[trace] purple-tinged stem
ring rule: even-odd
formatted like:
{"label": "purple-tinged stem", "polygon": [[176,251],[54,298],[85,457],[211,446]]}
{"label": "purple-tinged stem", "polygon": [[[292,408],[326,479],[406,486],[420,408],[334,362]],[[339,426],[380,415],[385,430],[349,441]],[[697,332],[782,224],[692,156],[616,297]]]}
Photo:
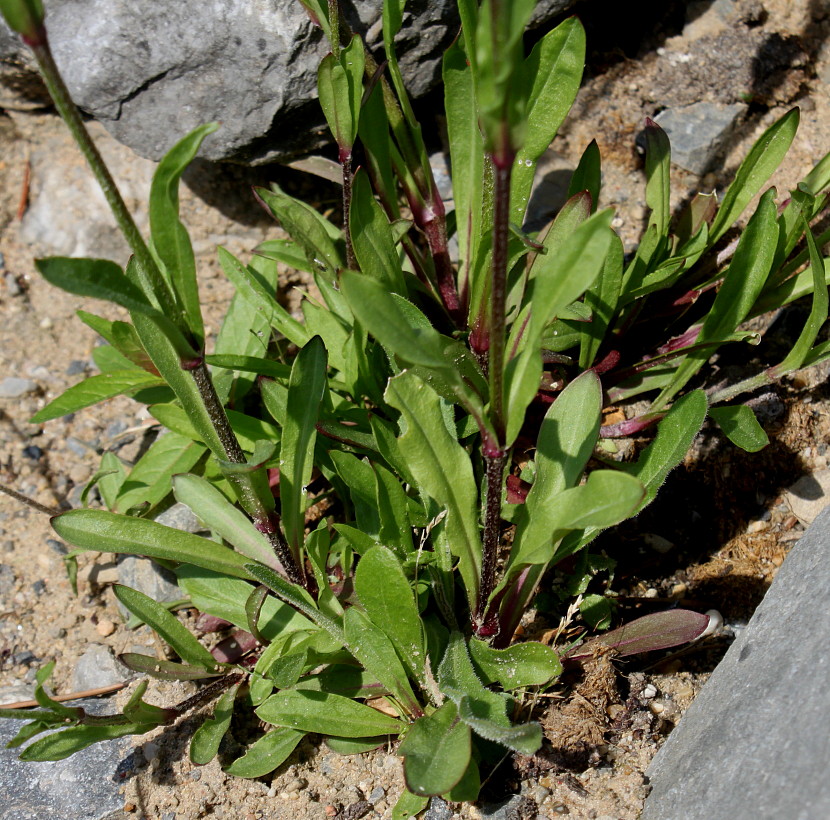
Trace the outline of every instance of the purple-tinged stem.
{"label": "purple-tinged stem", "polygon": [[342,169],[343,181],[342,187],[344,231],[346,246],[346,259],[347,267],[351,270],[358,270],[358,265],[354,251],[351,234],[350,217],[353,178],[352,165],[352,153],[350,147],[341,147],[339,151],[339,158]]}

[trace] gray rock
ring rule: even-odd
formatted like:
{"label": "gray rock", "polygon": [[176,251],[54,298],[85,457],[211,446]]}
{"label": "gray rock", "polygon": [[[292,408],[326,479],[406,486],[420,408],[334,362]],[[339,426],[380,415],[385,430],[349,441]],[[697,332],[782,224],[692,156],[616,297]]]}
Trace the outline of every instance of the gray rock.
{"label": "gray rock", "polygon": [[[95,744],[62,761],[41,763],[26,763],[18,760],[19,749],[6,749],[5,745],[14,737],[25,721],[4,719],[0,724],[0,820],[38,820],[42,818],[65,818],[73,820],[103,820],[121,811],[124,796],[118,793],[125,777],[131,768],[131,739],[127,737]],[[101,704],[85,701],[80,703],[90,712],[97,711]]]}
{"label": "gray rock", "polygon": [[674,164],[700,176],[710,170],[713,162],[738,119],[747,107],[739,103],[728,105],[705,102],[700,102],[685,106],[666,109],[656,116],[655,120],[666,132],[671,142],[671,157]]}
{"label": "gray rock", "polygon": [[830,780],[827,775],[830,728],[830,676],[828,672],[827,637],[830,632],[830,510],[824,510],[789,554],[764,600],[647,770],[653,789],[645,804],[642,820],[814,820],[830,816]]}
{"label": "gray rock", "polygon": [[[309,149],[311,133],[324,123],[315,101],[318,61],[328,51],[321,30],[313,26],[300,3],[293,0],[258,3],[231,2],[206,4],[200,0],[134,3],[129,0],[46,0],[47,23],[55,57],[74,99],[116,137],[145,157],[159,159],[175,142],[198,125],[219,119],[223,128],[207,139],[201,155],[209,159],[231,158],[245,162],[264,162]],[[458,31],[456,0],[413,0],[408,4],[397,44],[401,66],[410,92],[415,97],[423,95],[440,76],[441,56]],[[351,24],[373,49],[382,41],[381,0],[355,0],[346,11]],[[0,24],[0,57],[25,62],[30,58]],[[537,24],[570,6],[574,0],[542,0],[533,19]]]}
{"label": "gray rock", "polygon": [[[180,600],[186,596],[175,582],[175,576],[167,570],[154,563],[149,559],[132,556],[125,556],[119,559],[118,566],[119,583],[142,592],[158,602],[170,602]],[[119,604],[119,608],[126,615],[127,611]]]}
{"label": "gray rock", "polygon": [[830,469],[825,469],[815,473],[803,476],[783,493],[784,500],[801,523],[806,526],[812,523],[821,512],[828,505],[828,493],[830,493]]}
{"label": "gray rock", "polygon": [[181,503],[176,503],[155,517],[156,522],[171,527],[188,532],[193,533],[203,532],[206,529],[200,523],[198,519],[189,507]]}
{"label": "gray rock", "polygon": [[535,803],[530,797],[520,794],[515,795],[500,803],[496,804],[482,805],[480,809],[480,813],[482,820],[512,820],[512,818],[517,816],[522,817],[527,816],[530,810],[534,810],[537,808]]}
{"label": "gray rock", "polygon": [[127,668],[116,659],[109,647],[99,644],[91,644],[76,663],[73,671],[72,684],[74,691],[85,691],[120,683],[130,679],[133,675]]}
{"label": "gray rock", "polygon": [[453,816],[453,812],[448,802],[437,796],[431,798],[424,820],[450,820]]}
{"label": "gray rock", "polygon": [[0,381],[0,398],[18,398],[37,390],[38,386],[36,382],[30,379],[15,377],[8,377]]}

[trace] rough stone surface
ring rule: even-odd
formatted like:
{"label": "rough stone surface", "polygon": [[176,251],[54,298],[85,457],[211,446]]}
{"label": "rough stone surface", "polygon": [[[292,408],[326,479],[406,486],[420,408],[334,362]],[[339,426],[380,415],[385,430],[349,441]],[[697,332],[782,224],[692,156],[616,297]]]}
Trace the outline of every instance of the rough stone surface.
{"label": "rough stone surface", "polygon": [[82,692],[88,690],[120,683],[133,677],[132,673],[115,658],[109,647],[99,644],[92,644],[78,660],[75,666],[72,683],[74,691]]}
{"label": "rough stone surface", "polygon": [[[127,737],[93,745],[62,761],[42,763],[27,763],[18,760],[19,749],[5,749],[5,745],[13,738],[25,721],[4,719],[0,724],[0,820],[40,820],[44,818],[64,818],[74,820],[103,820],[118,814],[124,802],[118,790],[131,766],[131,738]],[[95,711],[99,703],[79,702],[90,711]]]}
{"label": "rough stone surface", "polygon": [[[323,123],[316,99],[317,65],[327,49],[321,30],[312,25],[301,4],[295,0],[277,0],[271,3],[229,2],[206,4],[199,0],[137,4],[128,0],[46,0],[47,22],[55,58],[78,105],[101,121],[114,136],[147,158],[158,159],[180,138],[204,122],[222,120],[222,129],[207,139],[201,155],[207,158],[262,162],[309,148],[309,132]],[[402,69],[412,96],[422,96],[440,76],[441,54],[458,32],[456,0],[413,0],[407,7],[397,43]],[[346,18],[374,50],[382,42],[381,5],[377,0],[355,0]],[[28,58],[8,31],[0,31],[0,58],[14,61],[16,86],[23,85],[19,75]],[[570,6],[573,0],[543,0],[533,20],[546,19]],[[38,91],[27,87],[21,105],[30,106]]]}
{"label": "rough stone surface", "polygon": [[[175,577],[168,571],[160,567],[149,559],[132,556],[125,556],[119,559],[118,565],[119,583],[141,592],[159,602],[170,602],[179,600],[186,596],[175,582]],[[120,607],[125,614],[126,610]]]}
{"label": "rough stone surface", "polygon": [[691,172],[701,175],[711,169],[718,152],[734,127],[737,120],[746,109],[746,105],[738,104],[725,105],[714,103],[701,102],[678,108],[670,108],[658,114],[655,120],[666,132],[671,142],[671,157],[674,164]]}
{"label": "rough stone surface", "polygon": [[648,772],[653,787],[641,820],[813,820],[830,816],[830,781],[827,777],[827,763],[830,752],[830,661],[826,650],[830,624],[830,510],[825,510],[791,551],[758,609],[654,760]]}

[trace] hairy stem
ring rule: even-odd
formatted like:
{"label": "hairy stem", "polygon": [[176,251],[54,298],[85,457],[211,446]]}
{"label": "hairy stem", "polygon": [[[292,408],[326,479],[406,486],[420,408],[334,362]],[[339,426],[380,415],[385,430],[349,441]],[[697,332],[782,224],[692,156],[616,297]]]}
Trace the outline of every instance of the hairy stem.
{"label": "hairy stem", "polygon": [[339,157],[342,170],[343,183],[342,188],[344,232],[346,247],[346,259],[347,267],[351,270],[358,270],[358,265],[353,246],[350,225],[353,175],[352,168],[352,155],[351,148],[341,147],[339,151]]}
{"label": "hairy stem", "polygon": [[[243,507],[251,517],[257,530],[266,536],[290,580],[305,587],[307,583],[305,575],[282,533],[278,514],[267,506],[255,483],[253,474],[248,472],[229,472],[225,475],[231,483]],[[246,459],[223,406],[217,395],[206,364],[200,359],[189,369],[223,448],[226,461],[232,464],[246,464]]]}
{"label": "hairy stem", "polygon": [[496,570],[500,537],[501,502],[503,475],[506,462],[506,453],[500,452],[489,456],[485,454],[486,483],[485,516],[482,549],[482,564],[478,598],[473,623],[476,634],[482,637],[490,637],[498,632],[498,623],[495,618],[486,619],[488,602],[496,584]]}

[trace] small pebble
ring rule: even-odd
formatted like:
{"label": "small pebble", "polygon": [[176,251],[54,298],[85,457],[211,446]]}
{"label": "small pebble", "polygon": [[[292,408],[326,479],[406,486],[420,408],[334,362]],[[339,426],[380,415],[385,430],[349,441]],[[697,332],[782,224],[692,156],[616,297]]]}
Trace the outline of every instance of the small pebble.
{"label": "small pebble", "polygon": [[132,813],[136,811],[137,806],[133,803],[129,802],[124,805],[124,811],[128,813]]}
{"label": "small pebble", "polygon": [[96,625],[96,632],[103,637],[107,637],[113,634],[116,629],[116,625],[111,620],[103,619]]}
{"label": "small pebble", "polygon": [[52,328],[53,324],[51,319],[47,316],[42,319],[39,323],[39,328],[43,330],[48,330]]}
{"label": "small pebble", "polygon": [[654,684],[648,683],[644,688],[640,696],[645,699],[650,699],[654,698],[657,694],[657,689]]}
{"label": "small pebble", "polygon": [[21,295],[23,291],[16,277],[13,273],[9,272],[5,274],[4,280],[9,297],[16,297]]}
{"label": "small pebble", "polygon": [[30,379],[15,377],[8,377],[0,381],[0,398],[19,398],[26,394],[31,393],[37,390],[38,386],[36,382]]}
{"label": "small pebble", "polygon": [[53,551],[62,556],[67,554],[67,549],[65,545],[60,540],[50,538],[46,539],[46,543]]}
{"label": "small pebble", "polygon": [[385,797],[385,790],[379,786],[374,788],[368,796],[368,801],[374,805],[378,803],[382,799]]}
{"label": "small pebble", "polygon": [[676,584],[672,586],[671,592],[671,596],[675,597],[679,597],[687,592],[688,588],[687,584],[681,582]]}
{"label": "small pebble", "polygon": [[658,591],[654,588],[650,588],[645,591],[644,598],[658,598]]}
{"label": "small pebble", "polygon": [[334,817],[337,815],[338,811],[336,807],[332,805],[327,805],[324,810],[327,817]]}

